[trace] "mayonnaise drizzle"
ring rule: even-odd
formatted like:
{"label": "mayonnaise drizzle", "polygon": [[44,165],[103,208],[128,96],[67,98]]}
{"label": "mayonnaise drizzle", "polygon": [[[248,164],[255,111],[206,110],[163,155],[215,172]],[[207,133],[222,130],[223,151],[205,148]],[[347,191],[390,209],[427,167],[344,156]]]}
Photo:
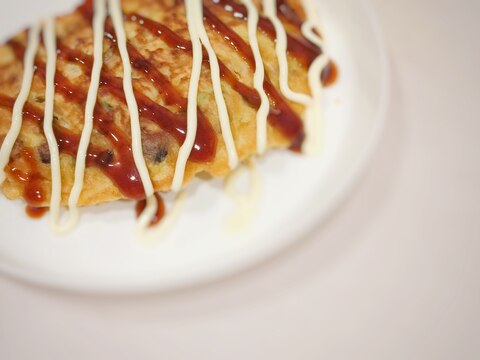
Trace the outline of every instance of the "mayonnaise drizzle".
{"label": "mayonnaise drizzle", "polygon": [[186,164],[191,152],[195,140],[197,129],[197,99],[200,76],[203,56],[201,43],[198,35],[196,23],[196,16],[195,12],[199,11],[199,0],[185,0],[185,9],[187,18],[188,28],[192,44],[192,68],[189,86],[188,97],[187,120],[187,131],[185,140],[179,151],[172,186],[172,191],[178,191],[182,188]]}
{"label": "mayonnaise drizzle", "polygon": [[[227,176],[224,183],[225,192],[236,202],[234,212],[227,220],[227,229],[233,232],[238,232],[247,226],[251,221],[258,207],[261,189],[260,180],[259,175],[254,161],[251,157],[243,164],[236,169]],[[238,187],[242,174],[246,171],[248,171],[249,181],[249,185],[246,192],[239,190]]]}
{"label": "mayonnaise drizzle", "polygon": [[13,147],[17,139],[21,129],[23,121],[23,107],[28,99],[32,83],[34,71],[34,62],[36,53],[39,45],[41,24],[37,23],[29,30],[28,37],[28,42],[24,57],[24,69],[22,82],[20,91],[13,108],[11,125],[0,149],[0,185],[5,179],[5,174],[4,167],[8,164]]}
{"label": "mayonnaise drizzle", "polygon": [[[80,140],[76,158],[75,174],[74,183],[69,196],[68,204],[69,208],[68,217],[64,224],[60,224],[60,199],[54,203],[52,198],[50,207],[51,211],[51,217],[50,226],[54,232],[63,233],[70,231],[75,225],[79,219],[78,201],[83,188],[86,163],[86,157],[93,127],[93,114],[96,103],[100,79],[100,75],[103,64],[103,43],[104,27],[106,16],[106,0],[94,0],[94,6],[93,29],[93,53],[94,61],[91,74],[91,79],[87,96],[85,109],[84,124]],[[60,174],[60,165],[54,164],[53,160],[51,161],[52,171],[52,195],[57,192],[61,192],[61,180],[54,181],[56,174]],[[50,153],[57,152],[55,156],[58,160],[58,148],[54,137],[55,145],[52,151],[52,146],[49,141]]]}
{"label": "mayonnaise drizzle", "polygon": [[310,41],[322,49],[322,54],[317,57],[310,66],[308,73],[308,79],[313,99],[311,105],[306,108],[305,121],[305,131],[306,135],[302,149],[305,153],[310,154],[317,153],[320,148],[320,126],[323,121],[323,107],[322,101],[323,89],[322,82],[319,80],[323,71],[329,62],[329,58],[323,48],[324,44],[323,40],[314,31],[315,27],[319,27],[318,23],[315,16],[316,12],[311,0],[303,0],[303,6],[306,13],[307,19],[302,25],[301,30],[303,35]]}
{"label": "mayonnaise drizzle", "polygon": [[195,17],[195,28],[201,42],[205,47],[208,53],[211,75],[212,85],[216,102],[222,133],[226,147],[228,156],[229,166],[232,169],[238,165],[238,157],[230,125],[230,120],[222,90],[220,78],[220,71],[217,57],[206,32],[203,20],[203,6],[202,1],[196,1],[197,8],[194,13]]}
{"label": "mayonnaise drizzle", "polygon": [[172,226],[177,220],[184,206],[187,195],[185,191],[180,191],[176,196],[171,207],[166,212],[160,223],[152,227],[140,229],[139,233],[143,241],[147,243],[154,243],[163,237],[163,236]]}
{"label": "mayonnaise drizzle", "polygon": [[247,22],[249,41],[254,57],[255,62],[254,87],[257,91],[261,99],[261,103],[256,115],[257,129],[257,134],[256,138],[257,146],[257,154],[262,154],[265,152],[267,145],[267,118],[270,108],[269,100],[263,86],[265,75],[265,71],[258,43],[257,31],[257,27],[259,19],[259,13],[257,8],[251,0],[241,0],[244,5],[247,9],[248,17]]}
{"label": "mayonnaise drizzle", "polygon": [[55,18],[49,18],[44,22],[43,37],[46,52],[45,101],[44,118],[43,129],[48,144],[50,156],[51,176],[52,187],[51,188],[50,211],[50,226],[54,231],[57,227],[58,219],[60,215],[61,197],[62,195],[60,162],[58,144],[53,131],[53,118],[55,90],[55,77],[57,56],[56,45]]}
{"label": "mayonnaise drizzle", "polygon": [[143,154],[141,134],[138,106],[134,94],[132,80],[132,71],[127,46],[127,40],[123,20],[121,5],[119,0],[108,0],[109,7],[114,29],[116,33],[118,47],[123,65],[123,83],[124,91],[130,115],[131,132],[132,140],[132,150],[135,164],[139,173],[145,191],[146,199],[146,205],[145,209],[139,218],[138,224],[140,228],[146,227],[155,214],[158,204],[154,194],[154,189]]}
{"label": "mayonnaise drizzle", "polygon": [[289,73],[287,57],[287,37],[285,28],[277,15],[277,7],[276,0],[264,0],[262,2],[265,15],[272,23],[275,29],[276,35],[276,43],[275,45],[277,58],[279,66],[279,83],[281,91],[287,99],[305,106],[310,106],[312,100],[310,96],[302,93],[295,92],[290,88],[288,80],[289,78]]}
{"label": "mayonnaise drizzle", "polygon": [[[301,29],[303,35],[311,42],[319,47],[319,48],[323,48],[324,44],[323,39],[314,32],[315,27],[319,30],[320,26],[316,17],[316,10],[311,0],[302,0],[302,4],[306,14],[306,19],[303,23]],[[322,53],[324,54],[323,49],[322,49]]]}
{"label": "mayonnaise drizzle", "polygon": [[[50,205],[51,212],[50,225],[57,232],[67,231],[74,226],[79,216],[77,205],[83,187],[87,152],[93,128],[93,115],[97,98],[103,61],[103,33],[107,11],[106,0],[94,0],[93,30],[94,34],[94,60],[85,110],[85,119],[76,160],[74,184],[69,197],[69,217],[64,225],[59,224],[62,189],[60,160],[57,142],[53,130],[53,118],[55,87],[54,82],[57,56],[56,47],[55,20],[51,17],[45,21],[43,33],[47,58],[44,127],[51,158],[52,187]],[[186,165],[195,141],[197,125],[198,90],[203,57],[202,42],[209,56],[212,84],[222,132],[226,146],[230,169],[238,166],[238,157],[231,129],[228,111],[222,91],[218,59],[208,37],[203,21],[203,3],[199,0],[185,0],[185,7],[193,54],[191,75],[188,94],[187,127],[186,138],[179,151],[171,190],[178,191],[182,188]],[[291,90],[288,83],[289,73],[287,57],[287,37],[285,28],[278,17],[276,0],[262,0],[264,12],[275,28],[276,36],[275,48],[279,66],[280,89],[286,98],[306,106],[305,117],[306,139],[303,148],[309,153],[318,143],[318,130],[322,115],[321,99],[322,93],[321,74],[329,60],[324,52],[313,61],[308,71],[308,81],[312,96]],[[108,0],[108,5],[116,35],[124,72],[123,83],[125,95],[130,116],[133,157],[145,191],[147,205],[139,219],[139,230],[145,230],[156,211],[158,206],[154,193],[154,189],[143,154],[139,113],[133,89],[132,74],[120,0]],[[41,25],[36,23],[28,32],[28,42],[24,57],[24,70],[21,88],[13,109],[11,126],[0,149],[0,184],[5,178],[4,170],[22,126],[23,108],[29,96],[34,72],[34,60],[39,45]],[[269,100],[263,87],[265,71],[259,47],[257,33],[259,13],[252,0],[241,0],[248,12],[248,31],[249,41],[255,60],[254,86],[262,100],[257,115],[257,153],[262,155],[267,145],[267,118],[270,107]],[[253,161],[249,160],[248,166],[251,176],[251,186],[248,196],[239,193],[234,187],[241,170],[233,172],[225,182],[226,191],[240,204],[237,220],[231,222],[238,224],[248,218],[258,200],[259,182]],[[309,0],[303,0],[307,18],[301,29],[303,35],[316,46],[323,47],[323,40],[314,31],[314,10]],[[176,217],[185,200],[185,192],[177,194],[171,213],[154,232],[156,237],[166,229]]]}

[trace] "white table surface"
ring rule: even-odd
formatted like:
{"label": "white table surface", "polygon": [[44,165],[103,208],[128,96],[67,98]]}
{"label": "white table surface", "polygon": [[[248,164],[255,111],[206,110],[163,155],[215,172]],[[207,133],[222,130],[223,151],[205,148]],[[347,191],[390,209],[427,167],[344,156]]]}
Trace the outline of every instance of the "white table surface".
{"label": "white table surface", "polygon": [[328,221],[295,247],[265,264],[233,278],[203,287],[175,293],[130,298],[81,296],[37,288],[0,276],[0,359],[163,359],[330,359],[480,359],[480,39],[480,0],[372,0],[385,30],[390,49],[393,78],[393,99],[386,131],[377,153],[363,179],[349,199]]}

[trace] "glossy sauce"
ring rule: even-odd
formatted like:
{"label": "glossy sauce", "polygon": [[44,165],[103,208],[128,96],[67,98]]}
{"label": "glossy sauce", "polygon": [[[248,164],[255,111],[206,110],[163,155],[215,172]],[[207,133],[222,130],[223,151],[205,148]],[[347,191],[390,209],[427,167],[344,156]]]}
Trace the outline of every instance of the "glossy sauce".
{"label": "glossy sauce", "polygon": [[[157,210],[149,225],[151,227],[152,227],[157,224],[164,218],[165,214],[165,205],[162,197],[157,193],[156,192],[155,196],[157,200],[158,204]],[[137,218],[138,217],[143,213],[143,212],[146,206],[146,200],[144,199],[138,201],[135,208]]]}
{"label": "glossy sauce", "polygon": [[[300,151],[304,136],[303,122],[299,116],[293,111],[283,97],[277,91],[267,76],[265,75],[264,88],[270,100],[271,106],[268,118],[270,124],[276,128],[286,137],[292,142],[291,150]],[[250,67],[254,70],[255,64],[253,54],[249,45],[237,34],[226,25],[207,8],[204,13],[207,23],[216,31],[223,36],[226,42],[246,60]],[[257,108],[260,101],[258,93],[253,89],[257,95],[255,102]]]}
{"label": "glossy sauce", "polygon": [[16,58],[21,61],[23,62],[23,60],[25,53],[25,47],[17,41],[15,39],[11,39],[5,44],[7,45],[11,48],[14,53]]}
{"label": "glossy sauce", "polygon": [[[191,53],[192,49],[190,41],[184,39],[167,27],[155,21],[145,18],[138,14],[134,13],[127,16],[127,20],[134,22],[150,31],[154,35],[158,36],[164,42],[171,47]],[[243,84],[242,82],[238,81],[237,77],[219,60],[220,71],[223,78],[253,106],[258,107],[260,100],[256,91],[252,88]],[[209,60],[205,59],[206,63]]]}
{"label": "glossy sauce", "polygon": [[[45,179],[40,173],[38,167],[39,161],[35,159],[35,152],[33,148],[23,148],[19,155],[19,157],[14,163],[10,162],[6,168],[5,171],[15,178],[19,182],[23,184],[23,196],[28,205],[35,206],[40,206],[46,199],[42,183]],[[23,110],[23,119],[32,121],[40,125],[40,123],[43,119],[43,115],[33,107],[27,103]],[[0,95],[0,106],[8,109],[12,109],[15,101],[14,99],[4,95]]]}
{"label": "glossy sauce", "polygon": [[[269,96],[272,107],[268,118],[271,125],[279,129],[288,139],[292,141],[292,149],[297,151],[300,150],[304,135],[302,121],[298,115],[292,110],[283,98],[276,90],[267,77],[264,86],[266,91]],[[214,30],[224,37],[233,49],[238,52],[241,56],[249,65],[253,70],[255,67],[255,61],[250,46],[237,34],[226,25],[206,7],[204,7],[204,15],[206,23]],[[183,39],[177,35],[167,27],[152,20],[149,20],[137,14],[131,14],[126,18],[131,21],[135,22],[143,26],[153,34],[161,37],[169,46],[191,52],[191,43]],[[260,98],[256,90],[242,83],[232,71],[230,71],[226,65],[219,61],[221,75],[232,87],[236,91],[253,107],[257,109],[260,105]],[[199,127],[198,131],[200,131],[200,120]]]}
{"label": "glossy sauce", "polygon": [[321,80],[324,87],[328,87],[333,85],[337,82],[339,74],[338,67],[334,61],[330,60],[328,64],[324,69],[322,72],[321,76]]}
{"label": "glossy sauce", "polygon": [[31,218],[34,219],[39,219],[41,218],[48,212],[49,208],[45,207],[36,207],[27,205],[25,209],[26,214]]}
{"label": "glossy sauce", "polygon": [[[87,95],[87,89],[83,87],[74,86],[69,79],[63,75],[57,70],[55,74],[55,87],[56,93],[60,93],[65,99],[82,105],[85,103]],[[42,79],[45,79],[46,71],[45,63],[44,63],[37,59],[35,63],[36,67],[36,75]]]}
{"label": "glossy sauce", "polygon": [[[139,175],[134,163],[129,144],[129,140],[123,132],[114,125],[112,114],[102,110],[100,105],[96,106],[94,117],[94,126],[109,139],[116,151],[95,149],[90,146],[87,156],[87,164],[96,166],[104,171],[126,197],[136,199],[142,198],[144,194],[143,187],[139,179]],[[156,123],[169,133],[180,143],[184,141],[186,132],[186,116],[182,114],[176,114],[163,107],[139,92],[135,92],[141,115]],[[132,64],[135,68],[140,69],[149,76],[159,92],[182,109],[186,106],[186,100],[178,95],[172,87],[162,87],[168,81],[158,73],[151,64],[140,55],[133,47],[129,46]],[[216,148],[216,137],[209,123],[200,113],[196,141],[189,160],[200,162],[209,161],[214,157]],[[55,79],[57,91],[64,97],[81,105],[85,103],[87,89],[78,87],[73,84],[57,71]],[[90,71],[93,60],[90,56],[79,51],[67,48],[62,42],[58,40],[59,57],[73,61],[82,66],[87,75]],[[122,80],[108,74],[105,69],[102,71],[100,93],[113,95],[122,101],[126,101],[123,91]],[[56,127],[55,131],[60,150],[75,156],[78,148],[79,136],[73,134],[66,130]],[[37,75],[44,80],[45,74],[45,64],[38,60],[36,60]],[[16,54],[21,55],[23,46],[13,40],[11,44]],[[35,115],[38,120],[44,118],[37,113]],[[110,34],[107,38],[115,41],[114,37]]]}
{"label": "glossy sauce", "polygon": [[[187,120],[186,115],[187,99],[181,96],[165,76],[160,73],[152,62],[141,55],[139,51],[131,44],[127,44],[127,48],[133,68],[145,74],[146,78],[152,83],[166,104],[176,106],[179,111],[175,113],[155,102],[140,92],[135,90],[135,96],[139,107],[140,115],[156,123],[164,130],[174,137],[180,145],[185,141]],[[213,160],[216,153],[217,137],[209,122],[200,110],[198,110],[198,126],[194,146],[190,155],[189,160],[196,162],[208,162]],[[129,15],[127,20],[143,23],[163,39],[170,39],[170,43],[175,42],[180,38],[166,28],[139,16]],[[114,85],[115,78],[107,75],[103,78],[103,83],[107,88],[106,92],[110,92],[115,96],[124,98],[123,91],[118,91],[119,84]],[[105,38],[113,43],[117,42],[111,22],[107,21],[106,25]],[[91,21],[92,8],[86,3],[78,9],[87,20]],[[70,49],[76,52],[71,58],[78,58],[80,62],[89,62],[89,56]],[[191,42],[181,41],[178,48],[187,47],[187,42],[191,51]],[[112,85],[118,89],[113,89],[107,85]],[[122,80],[117,78],[121,84]]]}
{"label": "glossy sauce", "polygon": [[[309,67],[315,58],[322,54],[322,49],[309,41],[304,37],[297,38],[287,33],[287,49],[289,54],[293,56],[306,67]],[[291,6],[284,0],[277,0],[277,6],[279,14],[283,19],[299,29],[301,28],[303,21]],[[207,0],[212,4],[220,5],[224,10],[230,13],[234,13],[236,18],[242,17],[245,21],[247,18],[247,12],[244,6],[230,0]],[[321,79],[323,86],[327,87],[333,85],[336,81],[338,77],[338,68],[332,60],[327,67],[323,71]],[[275,39],[275,31],[271,22],[267,18],[260,17],[259,22],[259,28],[266,34],[273,39]]]}
{"label": "glossy sauce", "polygon": [[[57,70],[55,76],[55,84],[56,92],[58,92],[67,99],[80,104],[86,100],[86,94],[84,89],[78,88],[74,85],[64,76]],[[17,40],[11,39],[7,44],[11,47],[14,52],[17,59],[22,60],[25,51],[25,47],[20,43]],[[42,79],[45,79],[46,71],[46,67],[45,63],[41,61],[37,58],[35,62],[35,74]],[[64,52],[59,45],[59,57],[67,58],[65,50]],[[70,53],[70,56],[77,61],[79,60]],[[84,60],[82,58],[82,63]]]}
{"label": "glossy sauce", "polygon": [[[40,123],[43,121],[43,115],[42,115],[40,110],[37,110],[35,107],[28,103],[26,103],[23,109],[23,115],[24,119],[29,120]],[[15,101],[15,99],[11,97],[1,94],[0,95],[0,107],[7,109],[12,109]]]}
{"label": "glossy sauce", "polygon": [[45,179],[39,171],[38,166],[39,161],[35,157],[35,149],[26,147],[22,149],[18,159],[14,163],[7,166],[6,171],[19,182],[23,184],[23,196],[28,205],[33,206],[42,206],[47,199],[44,189],[42,185]]}
{"label": "glossy sauce", "polygon": [[287,0],[277,0],[277,8],[279,16],[289,23],[293,25],[298,29],[300,29],[303,23],[303,20],[290,5]]}
{"label": "glossy sauce", "polygon": [[[288,53],[296,58],[296,60],[306,67],[309,67],[313,60],[321,54],[322,50],[315,45],[311,43],[302,36],[297,37],[287,34],[287,49]],[[231,0],[206,0],[212,6],[218,6],[223,10],[233,15],[237,18],[240,18],[246,21],[247,19],[247,10],[243,5]],[[260,16],[258,25],[259,29],[267,35],[273,40],[276,38],[275,30],[273,25],[267,18]]]}
{"label": "glossy sauce", "polygon": [[[87,155],[87,165],[98,167],[112,180],[126,198],[139,199],[144,197],[143,187],[140,180],[139,175],[134,163],[127,135],[114,124],[113,114],[104,110],[97,104],[94,115],[94,125],[97,130],[107,137],[113,149],[101,149],[90,145]],[[56,90],[64,97],[83,106],[85,102],[87,89],[78,87],[73,84],[57,70],[55,78]],[[58,126],[53,127],[60,151],[75,157],[77,152],[80,136]],[[78,52],[69,54],[66,47],[60,43],[60,53],[72,59],[77,59],[86,67],[93,62],[88,58],[83,60]],[[43,121],[43,114],[27,103],[24,109],[24,116],[29,115],[36,120]],[[45,80],[45,64],[37,59],[36,61],[37,71],[36,75],[41,79]],[[4,104],[8,106],[14,100],[1,95],[0,105]],[[16,43],[16,54],[20,52],[21,44]]]}
{"label": "glossy sauce", "polygon": [[[187,103],[187,99],[181,96],[177,90],[172,86],[168,79],[159,72],[151,62],[145,58],[129,43],[127,47],[133,69],[134,68],[145,74],[146,78],[150,80],[156,89],[168,105],[174,105],[179,109],[179,113],[173,113],[168,109],[155,102],[140,92],[135,91],[135,96],[138,103],[140,114],[144,116],[151,121],[155,122],[163,129],[172,135],[180,145],[185,141],[187,122],[186,115]],[[198,110],[198,126],[194,146],[190,155],[189,160],[196,162],[206,162],[211,161],[215,157],[217,141],[216,135],[209,122],[200,110]],[[116,42],[115,36],[108,22],[107,21],[106,32],[106,38],[113,42]],[[119,95],[117,90],[114,95]]]}

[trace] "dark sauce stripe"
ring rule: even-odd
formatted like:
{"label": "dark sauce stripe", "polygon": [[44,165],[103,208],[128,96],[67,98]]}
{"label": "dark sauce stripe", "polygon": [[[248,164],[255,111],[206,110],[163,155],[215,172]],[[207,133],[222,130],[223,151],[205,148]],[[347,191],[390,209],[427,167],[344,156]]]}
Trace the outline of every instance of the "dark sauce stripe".
{"label": "dark sauce stripe", "polygon": [[[185,98],[181,97],[178,93],[163,75],[131,45],[128,45],[128,49],[132,66],[136,69],[144,73],[146,78],[150,80],[159,93],[166,102],[172,105],[176,105],[180,109],[180,113],[174,113],[149,98],[140,92],[135,90],[135,95],[138,105],[141,117],[149,120],[155,123],[168,133],[180,144],[184,142],[186,135],[187,121],[184,109],[186,110],[187,102]],[[203,114],[199,110],[198,117],[198,125],[195,143],[189,158],[189,160],[196,162],[206,162],[210,161],[214,158],[216,150],[216,136],[213,130]],[[105,68],[102,71],[100,92],[104,94],[111,94],[121,101],[125,101],[122,79],[113,76],[107,72]],[[85,72],[89,73],[90,71],[87,64],[91,64],[93,61],[92,57],[77,50],[71,49],[61,44],[60,48],[62,53],[68,54],[68,58],[75,60],[77,64],[85,67]],[[116,41],[111,29],[107,29],[106,38],[113,42]]]}
{"label": "dark sauce stripe", "polygon": [[[272,108],[270,112],[269,119],[270,123],[277,128],[288,138],[292,141],[293,148],[297,150],[300,148],[304,135],[302,121],[279,94],[267,78],[265,84],[265,88],[271,100]],[[255,67],[255,63],[252,51],[249,45],[245,43],[241,37],[231,30],[206,7],[203,13],[208,24],[223,37],[241,56],[249,65],[253,70]],[[181,49],[191,53],[191,45],[189,41],[185,40],[177,35],[167,27],[159,23],[136,14],[130,14],[127,19],[143,26],[154,35],[158,36],[167,44],[171,47]],[[257,108],[260,106],[260,98],[257,91],[241,82],[234,73],[230,71],[226,65],[219,60],[220,72],[223,79],[249,103],[252,107]]]}
{"label": "dark sauce stripe", "polygon": [[[270,124],[276,128],[286,137],[292,142],[291,150],[299,151],[303,142],[305,136],[304,132],[303,123],[301,119],[291,108],[285,100],[274,87],[266,74],[265,75],[264,88],[270,100],[271,106],[270,113],[268,117]],[[252,51],[249,45],[236,33],[226,25],[206,7],[204,13],[207,24],[221,35],[230,46],[240,53],[247,62],[253,71],[255,70],[255,63]]]}
{"label": "dark sauce stripe", "polygon": [[[144,190],[138,172],[134,163],[129,142],[125,134],[114,125],[113,114],[105,111],[97,104],[94,114],[94,127],[108,139],[114,151],[90,146],[87,153],[87,166],[96,166],[106,174],[124,195],[129,198],[140,199],[144,197]],[[55,76],[56,92],[60,94],[66,99],[84,106],[87,90],[75,86],[57,70]],[[65,129],[55,126],[54,131],[60,151],[75,157],[77,152],[80,137]],[[37,121],[40,125],[43,120],[43,114],[27,103],[24,108],[24,118]],[[45,64],[37,59],[36,64],[36,75],[45,82]],[[0,96],[0,106],[12,109],[14,100],[4,96]],[[15,54],[20,54],[21,44],[11,41],[10,45],[16,48]],[[28,198],[28,194],[24,194],[26,201],[31,203]],[[87,68],[91,62],[83,61]],[[105,154],[112,154],[106,158]]]}
{"label": "dark sauce stripe", "polygon": [[66,62],[76,63],[82,67],[85,74],[89,74],[93,66],[93,56],[86,56],[83,52],[76,50],[71,49],[65,45],[61,39],[57,39],[57,48],[58,58],[63,60]]}
{"label": "dark sauce stripe", "polygon": [[277,8],[279,16],[280,17],[287,22],[294,26],[299,30],[300,30],[303,23],[303,20],[291,6],[288,1],[289,0],[277,0]]}
{"label": "dark sauce stripe", "polygon": [[[181,112],[176,114],[156,103],[138,92],[134,92],[140,109],[144,109],[143,114],[151,114],[145,117],[153,121],[174,137],[179,144],[183,144],[186,137],[187,120],[186,115],[187,100],[180,95],[167,78],[162,75],[149,60],[145,59],[132,45],[127,43],[127,47],[132,67],[145,74],[146,78],[150,80],[164,100],[168,104],[177,106]],[[208,162],[213,160],[216,154],[217,136],[209,122],[200,110],[198,110],[198,122],[195,142],[188,160],[196,162]],[[93,14],[93,5],[91,0],[87,0],[78,10],[89,23],[91,23]],[[105,38],[114,43],[116,42],[116,37],[110,20],[108,18],[106,24]],[[155,111],[147,111],[152,108],[152,104],[155,104]],[[162,114],[165,116],[158,116]]]}
{"label": "dark sauce stripe", "polygon": [[206,7],[204,7],[204,18],[206,22],[210,27],[227,41],[232,49],[240,54],[243,59],[246,60],[250,67],[253,68],[255,67],[255,62],[253,53],[251,47],[236,33],[232,30],[225,24]]}
{"label": "dark sauce stripe", "polygon": [[[315,58],[322,54],[322,50],[310,42],[302,36],[296,37],[287,33],[287,50],[289,54],[293,56],[302,64],[306,67],[309,67]],[[240,18],[246,21],[248,13],[246,8],[242,5],[232,0],[206,0],[211,6],[215,6],[220,8],[224,11],[229,13],[237,18]],[[261,31],[268,35],[273,40],[275,40],[276,34],[274,26],[267,18],[260,16],[259,18],[258,27]]]}
{"label": "dark sauce stripe", "polygon": [[[179,36],[166,26],[150,19],[144,17],[136,13],[134,13],[127,16],[127,20],[135,23],[147,29],[152,34],[159,38],[172,48],[176,48],[191,53],[192,51],[191,42]],[[219,60],[220,73],[223,78],[254,107],[259,107],[260,99],[256,90],[240,82],[234,74]],[[203,60],[208,63],[208,55],[204,55]]]}
{"label": "dark sauce stripe", "polygon": [[166,26],[150,19],[146,18],[142,16],[137,13],[133,13],[126,16],[126,18],[128,21],[136,23],[149,30],[151,33],[159,38],[171,47],[176,48],[180,50],[185,50],[192,51],[192,46],[190,41],[184,39],[176,34],[176,33]]}
{"label": "dark sauce stripe", "polygon": [[[312,43],[302,35],[298,38],[287,33],[287,50],[289,54],[293,56],[302,64],[306,67],[310,67],[315,58],[322,54],[322,49]],[[280,17],[300,30],[303,23],[301,18],[289,4],[287,0],[277,0],[277,8]],[[231,0],[207,0],[212,4],[221,6],[222,10],[235,15],[236,18],[241,18],[246,21],[247,19],[247,11],[244,6]],[[325,87],[333,85],[338,77],[338,69],[335,63],[331,59],[329,63],[322,73],[320,80]],[[276,37],[275,30],[273,24],[266,18],[260,16],[259,20],[258,27],[274,41]]]}
{"label": "dark sauce stripe", "polygon": [[23,62],[25,51],[26,50],[24,46],[15,40],[14,39],[10,39],[7,43],[7,44],[13,51],[15,55],[15,57]]}

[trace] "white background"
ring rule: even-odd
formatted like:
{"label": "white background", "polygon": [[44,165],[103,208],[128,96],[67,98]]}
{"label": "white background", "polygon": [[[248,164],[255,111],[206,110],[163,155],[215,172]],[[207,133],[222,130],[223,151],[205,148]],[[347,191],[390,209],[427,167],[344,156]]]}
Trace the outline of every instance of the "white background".
{"label": "white background", "polygon": [[140,297],[90,297],[45,290],[0,277],[0,359],[303,359],[478,359],[480,355],[480,23],[480,2],[472,0],[454,1],[372,0],[384,28],[391,56],[393,81],[392,104],[384,137],[367,173],[352,195],[327,223],[316,229],[302,242],[265,264],[228,280],[186,291]]}

